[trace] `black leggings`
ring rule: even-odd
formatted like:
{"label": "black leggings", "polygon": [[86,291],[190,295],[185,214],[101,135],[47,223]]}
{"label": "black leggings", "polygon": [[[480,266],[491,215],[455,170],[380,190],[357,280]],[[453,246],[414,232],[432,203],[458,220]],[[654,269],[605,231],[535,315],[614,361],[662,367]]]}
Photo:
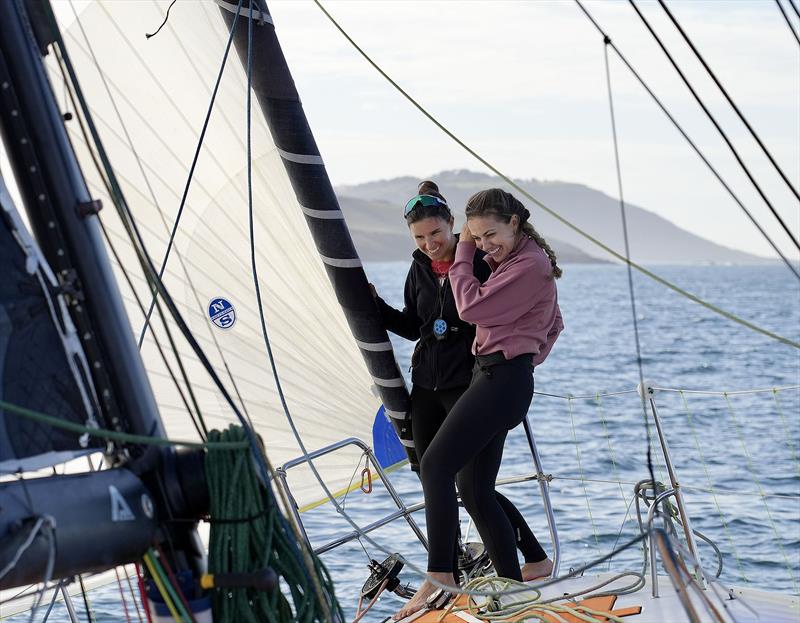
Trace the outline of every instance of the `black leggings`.
{"label": "black leggings", "polygon": [[488,368],[476,366],[471,384],[467,389],[436,391],[414,387],[412,394],[412,423],[415,446],[420,459],[422,484],[425,495],[427,527],[429,543],[428,571],[441,572],[456,571],[453,552],[458,530],[458,508],[455,487],[456,476],[464,505],[473,519],[498,573],[504,577],[522,579],[515,551],[518,546],[526,562],[538,562],[548,557],[520,513],[510,501],[494,490],[507,432],[520,423],[525,416],[532,397],[533,385],[529,355],[514,360],[501,362]]}

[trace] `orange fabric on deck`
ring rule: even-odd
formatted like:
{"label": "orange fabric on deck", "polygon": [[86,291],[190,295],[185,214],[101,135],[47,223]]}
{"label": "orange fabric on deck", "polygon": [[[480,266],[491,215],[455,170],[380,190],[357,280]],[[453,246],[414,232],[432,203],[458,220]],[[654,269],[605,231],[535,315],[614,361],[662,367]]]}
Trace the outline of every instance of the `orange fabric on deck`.
{"label": "orange fabric on deck", "polygon": [[[586,599],[576,603],[572,602],[561,603],[557,604],[570,607],[581,606],[620,617],[630,616],[641,613],[641,606],[630,607],[617,610],[612,610],[618,597],[613,595]],[[439,623],[442,614],[442,610],[428,612],[421,617],[415,620],[415,623]],[[440,623],[464,623],[463,619],[451,613],[442,619]],[[585,623],[579,619],[567,613],[558,613],[562,619],[570,623]],[[506,620],[510,623],[523,620],[525,611]],[[456,600],[457,605],[466,605],[467,596],[461,595]],[[543,617],[549,623],[557,623],[556,619],[545,613]],[[601,615],[593,615],[599,623],[608,621],[609,619]],[[532,608],[531,613],[536,609]]]}

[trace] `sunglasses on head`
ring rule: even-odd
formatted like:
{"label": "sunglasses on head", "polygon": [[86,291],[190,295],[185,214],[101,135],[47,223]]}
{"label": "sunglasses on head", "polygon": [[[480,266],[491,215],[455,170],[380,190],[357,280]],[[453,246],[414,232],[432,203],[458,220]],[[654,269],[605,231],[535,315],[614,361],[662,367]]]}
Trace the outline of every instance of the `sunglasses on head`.
{"label": "sunglasses on head", "polygon": [[448,208],[447,202],[440,198],[432,195],[417,195],[408,201],[404,210],[403,216],[406,217],[415,209],[420,205],[424,207],[435,206]]}

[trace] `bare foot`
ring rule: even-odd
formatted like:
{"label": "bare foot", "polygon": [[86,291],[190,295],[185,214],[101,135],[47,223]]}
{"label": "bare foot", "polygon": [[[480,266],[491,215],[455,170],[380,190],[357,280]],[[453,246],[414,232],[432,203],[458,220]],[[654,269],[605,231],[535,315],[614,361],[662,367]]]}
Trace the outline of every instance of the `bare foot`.
{"label": "bare foot", "polygon": [[537,562],[524,564],[521,568],[522,580],[526,582],[539,578],[545,577],[551,574],[553,567],[553,562],[548,558]]}
{"label": "bare foot", "polygon": [[[427,599],[439,588],[426,578],[426,579],[411,599],[399,610],[394,615],[393,620],[398,621],[415,613],[425,607]],[[454,582],[453,574],[450,572],[429,572],[428,577],[450,587],[457,588]]]}

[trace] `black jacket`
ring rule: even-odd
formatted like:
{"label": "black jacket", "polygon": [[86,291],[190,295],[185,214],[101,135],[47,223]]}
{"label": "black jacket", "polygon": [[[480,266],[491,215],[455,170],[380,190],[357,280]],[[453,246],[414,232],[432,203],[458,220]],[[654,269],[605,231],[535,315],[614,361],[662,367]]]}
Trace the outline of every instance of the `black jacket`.
{"label": "black jacket", "polygon": [[[412,383],[426,389],[442,390],[468,386],[470,382],[474,359],[471,348],[475,335],[474,326],[459,319],[449,279],[440,287],[438,279],[432,272],[430,259],[418,249],[413,252],[413,261],[406,280],[404,292],[405,309],[398,311],[377,297],[377,302],[386,329],[409,340],[418,340],[411,360],[412,372]],[[490,267],[483,259],[484,253],[476,248],[473,264],[475,275],[483,284],[491,273]],[[447,339],[437,340],[433,334],[433,323],[438,318],[443,318],[449,327]]]}

